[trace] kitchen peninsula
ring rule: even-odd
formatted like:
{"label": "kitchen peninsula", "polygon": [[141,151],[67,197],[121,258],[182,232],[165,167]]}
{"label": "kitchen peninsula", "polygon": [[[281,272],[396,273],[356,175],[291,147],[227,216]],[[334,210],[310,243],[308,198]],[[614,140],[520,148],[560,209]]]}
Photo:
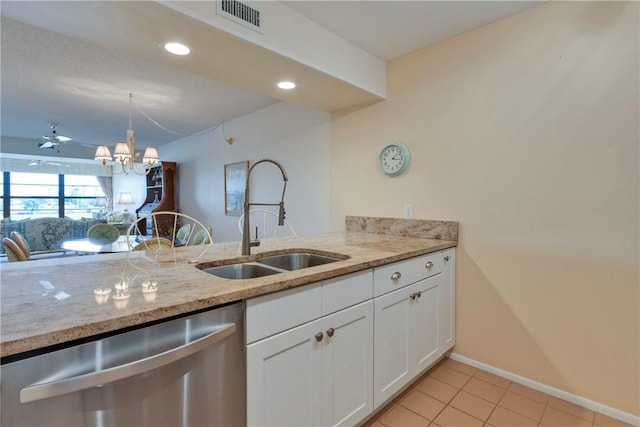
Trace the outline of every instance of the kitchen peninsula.
{"label": "kitchen peninsula", "polygon": [[[456,222],[347,217],[345,232],[334,232],[263,241],[248,259],[273,250],[282,253],[301,248],[347,255],[348,259],[329,264],[247,280],[227,280],[206,273],[196,267],[196,263],[241,259],[239,241],[207,245],[206,252],[202,253],[202,247],[186,247],[160,253],[154,258],[142,252],[43,260],[3,265],[1,275],[1,357],[13,358],[21,354],[179,315],[328,279],[457,246],[458,226]],[[130,289],[131,295],[126,305],[118,305],[111,301],[99,305],[94,290],[110,286],[124,276],[132,278],[141,275],[157,283],[157,294],[153,300],[145,299],[136,282]]]}

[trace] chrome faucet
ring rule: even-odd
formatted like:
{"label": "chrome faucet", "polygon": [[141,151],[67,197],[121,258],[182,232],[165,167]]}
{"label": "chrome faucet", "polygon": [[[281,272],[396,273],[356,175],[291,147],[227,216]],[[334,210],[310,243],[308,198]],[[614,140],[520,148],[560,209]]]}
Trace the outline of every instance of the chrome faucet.
{"label": "chrome faucet", "polygon": [[[277,161],[269,159],[263,159],[256,162],[249,168],[246,179],[244,199],[244,208],[243,213],[244,217],[243,224],[242,249],[242,255],[250,255],[250,248],[253,246],[259,246],[260,242],[256,233],[256,240],[251,240],[249,235],[250,231],[249,219],[250,213],[250,206],[258,205],[263,206],[279,206],[278,223],[279,226],[283,226],[285,218],[284,199],[288,178],[285,170],[281,164]],[[251,173],[257,165],[266,162],[271,163],[279,168],[282,174],[284,184],[283,187],[281,201],[278,203],[250,203],[250,195],[249,186]]]}

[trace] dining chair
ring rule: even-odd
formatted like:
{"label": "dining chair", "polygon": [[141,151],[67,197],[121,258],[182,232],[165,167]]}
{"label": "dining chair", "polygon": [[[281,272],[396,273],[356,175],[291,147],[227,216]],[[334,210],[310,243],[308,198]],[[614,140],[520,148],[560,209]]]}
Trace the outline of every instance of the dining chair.
{"label": "dining chair", "polygon": [[[140,217],[131,226],[127,232],[127,238],[130,242],[134,242],[130,247],[135,247],[136,243],[144,241],[147,237],[161,237],[170,241],[172,246],[189,246],[194,245],[196,241],[203,242],[203,231],[211,242],[211,234],[201,222],[190,216],[179,212],[164,211],[156,212]],[[144,222],[145,227],[138,226]]]}
{"label": "dining chair", "polygon": [[4,237],[3,242],[8,261],[13,262],[28,261],[28,258],[17,243],[8,237]]}
{"label": "dining chair", "polygon": [[31,259],[31,250],[29,245],[27,241],[22,234],[16,231],[12,231],[10,235],[11,240],[13,240],[20,248],[25,255],[27,259]]}
{"label": "dining chair", "polygon": [[202,229],[195,233],[194,232],[192,243],[193,245],[197,245],[208,244],[212,243],[212,227],[207,225],[206,229]]}
{"label": "dining chair", "polygon": [[120,232],[117,227],[109,224],[100,223],[94,225],[89,228],[87,232],[87,236],[90,241],[103,244],[112,243],[116,241],[120,236]]}
{"label": "dining chair", "polygon": [[179,228],[175,235],[176,243],[181,246],[187,244],[189,241],[191,237],[191,233],[192,229],[191,223],[186,223]]}
{"label": "dining chair", "polygon": [[153,238],[146,239],[136,244],[131,250],[135,251],[154,249],[173,248],[173,242],[165,237],[151,237]]}

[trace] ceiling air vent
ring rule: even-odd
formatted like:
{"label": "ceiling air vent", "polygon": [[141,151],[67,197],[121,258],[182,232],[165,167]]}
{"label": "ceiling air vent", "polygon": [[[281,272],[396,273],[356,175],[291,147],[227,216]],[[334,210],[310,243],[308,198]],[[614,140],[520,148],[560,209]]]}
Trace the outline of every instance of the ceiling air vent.
{"label": "ceiling air vent", "polygon": [[241,2],[236,0],[217,0],[217,12],[218,14],[255,31],[262,33],[260,17],[260,11]]}

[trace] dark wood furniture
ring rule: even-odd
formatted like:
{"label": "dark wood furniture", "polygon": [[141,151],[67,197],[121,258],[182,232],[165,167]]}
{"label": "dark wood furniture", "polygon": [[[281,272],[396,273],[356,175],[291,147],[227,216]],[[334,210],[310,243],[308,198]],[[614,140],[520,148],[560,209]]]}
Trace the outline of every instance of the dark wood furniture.
{"label": "dark wood furniture", "polygon": [[[177,203],[177,164],[174,162],[167,162],[163,161],[160,165],[154,166],[146,177],[146,199],[142,206],[136,210],[137,218],[147,215],[154,212],[166,211],[177,212],[178,208]],[[138,221],[138,226],[140,230],[141,234],[151,235],[155,235],[155,228],[151,221],[150,217],[145,221]],[[166,235],[170,233],[172,225],[164,222],[159,222],[158,227],[159,235]]]}

